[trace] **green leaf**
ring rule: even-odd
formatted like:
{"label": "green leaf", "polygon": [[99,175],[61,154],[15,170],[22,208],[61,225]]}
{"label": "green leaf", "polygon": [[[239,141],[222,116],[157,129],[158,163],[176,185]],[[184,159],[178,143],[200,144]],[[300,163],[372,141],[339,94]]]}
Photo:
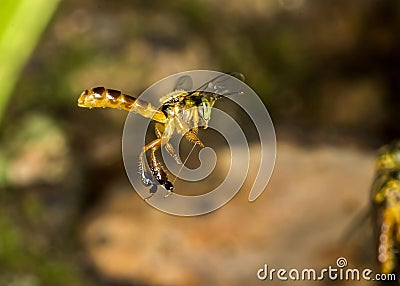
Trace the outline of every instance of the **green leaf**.
{"label": "green leaf", "polygon": [[0,123],[2,118],[10,96],[14,87],[17,82],[20,72],[32,52],[40,37],[56,8],[60,0],[2,0],[0,12]]}

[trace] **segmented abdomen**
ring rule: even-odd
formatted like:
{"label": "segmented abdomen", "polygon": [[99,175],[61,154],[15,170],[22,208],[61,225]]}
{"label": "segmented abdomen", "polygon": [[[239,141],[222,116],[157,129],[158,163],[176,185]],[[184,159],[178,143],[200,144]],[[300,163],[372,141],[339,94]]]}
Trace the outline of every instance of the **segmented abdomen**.
{"label": "segmented abdomen", "polygon": [[78,100],[78,106],[83,107],[91,108],[102,107],[106,107],[122,109],[130,111],[132,107],[136,100],[134,97],[124,94],[120,91],[111,89],[107,89],[103,87],[96,87],[94,88],[85,90],[80,96]]}

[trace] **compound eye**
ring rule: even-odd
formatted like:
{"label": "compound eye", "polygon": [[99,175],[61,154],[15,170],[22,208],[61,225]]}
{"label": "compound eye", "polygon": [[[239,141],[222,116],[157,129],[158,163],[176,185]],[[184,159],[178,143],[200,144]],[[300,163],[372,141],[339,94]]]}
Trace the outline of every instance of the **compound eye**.
{"label": "compound eye", "polygon": [[166,181],[164,185],[164,187],[167,189],[165,190],[172,191],[174,188],[173,184],[169,181]]}

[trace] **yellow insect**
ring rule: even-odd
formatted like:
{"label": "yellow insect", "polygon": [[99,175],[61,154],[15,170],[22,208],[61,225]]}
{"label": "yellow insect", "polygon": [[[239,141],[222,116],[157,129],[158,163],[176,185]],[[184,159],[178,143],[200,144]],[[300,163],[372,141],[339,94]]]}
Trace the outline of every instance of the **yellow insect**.
{"label": "yellow insect", "polygon": [[[158,159],[155,152],[163,146],[179,165],[181,162],[179,157],[169,141],[174,132],[184,135],[186,139],[202,148],[205,147],[198,137],[197,134],[199,127],[207,128],[211,113],[212,108],[217,100],[222,97],[234,94],[240,94],[240,92],[232,92],[223,84],[231,75],[243,81],[243,75],[239,73],[231,73],[218,76],[202,85],[197,89],[193,91],[189,91],[192,87],[192,81],[191,77],[186,75],[179,78],[173,91],[160,98],[160,102],[161,106],[157,108],[150,103],[133,97],[116,90],[97,87],[83,91],[78,100],[78,106],[88,108],[107,107],[121,109],[137,113],[144,117],[152,119],[155,123],[155,133],[157,138],[144,146],[140,154],[139,163],[139,172],[143,183],[147,186],[158,184],[162,185],[170,194],[173,190],[175,186],[170,182],[161,162]],[[146,166],[145,161],[146,151],[150,151],[149,171]]]}
{"label": "yellow insect", "polygon": [[384,146],[379,150],[378,158],[376,164],[376,176],[372,188],[372,201],[375,212],[375,222],[377,237],[377,255],[381,273],[389,274],[390,273],[400,273],[400,213],[400,140]]}

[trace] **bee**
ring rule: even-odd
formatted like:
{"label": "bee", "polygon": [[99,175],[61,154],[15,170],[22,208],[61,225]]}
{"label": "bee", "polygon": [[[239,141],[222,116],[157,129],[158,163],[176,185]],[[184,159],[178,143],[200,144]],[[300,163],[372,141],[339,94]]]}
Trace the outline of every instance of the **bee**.
{"label": "bee", "polygon": [[374,221],[377,240],[377,259],[380,266],[381,273],[389,274],[392,273],[400,273],[400,193],[400,139],[379,149],[376,164],[376,176],[372,186],[371,199],[374,211]]}
{"label": "bee", "polygon": [[[161,162],[156,155],[156,151],[163,146],[171,156],[178,164],[182,164],[177,153],[169,142],[172,135],[176,132],[183,135],[187,140],[202,148],[206,147],[197,136],[199,126],[206,130],[211,115],[211,111],[216,101],[222,97],[235,94],[241,94],[241,92],[231,92],[225,85],[226,80],[232,76],[244,81],[244,76],[239,73],[231,73],[220,75],[203,84],[197,89],[190,91],[192,87],[192,78],[187,75],[181,76],[177,81],[173,91],[160,98],[160,107],[156,107],[150,103],[113,89],[108,89],[104,87],[97,87],[85,90],[81,94],[78,100],[78,106],[88,108],[115,108],[137,113],[146,118],[149,118],[155,122],[155,131],[156,139],[145,145],[142,149],[139,158],[139,174],[144,185],[153,187],[157,184],[161,185],[171,194],[174,188],[173,184],[168,178],[168,176]],[[145,160],[147,152],[150,152],[149,169],[146,167]]]}

